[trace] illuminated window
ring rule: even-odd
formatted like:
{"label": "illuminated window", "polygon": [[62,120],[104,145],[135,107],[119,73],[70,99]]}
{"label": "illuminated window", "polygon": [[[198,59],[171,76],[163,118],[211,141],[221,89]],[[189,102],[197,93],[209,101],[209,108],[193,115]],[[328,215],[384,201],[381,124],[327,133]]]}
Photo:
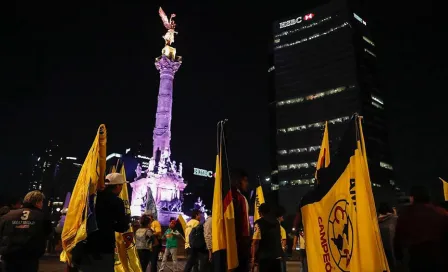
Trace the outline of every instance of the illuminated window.
{"label": "illuminated window", "polygon": [[390,185],[394,186],[395,185],[395,181],[393,180],[391,180],[389,181]]}
{"label": "illuminated window", "polygon": [[348,22],[346,22],[340,25],[332,28],[326,31],[321,33],[317,33],[307,38],[304,38],[300,40],[293,42],[280,45],[279,45],[274,48],[275,50],[284,48],[292,46],[308,41],[319,37],[324,36],[332,32],[347,26],[349,26]]}
{"label": "illuminated window", "polygon": [[275,70],[275,66],[273,66],[268,69],[268,73],[274,70]]}
{"label": "illuminated window", "polygon": [[389,164],[385,162],[380,162],[380,167],[390,170],[394,170],[393,169],[392,165]]}
{"label": "illuminated window", "polygon": [[[280,129],[278,129],[278,132],[281,133],[288,133],[296,131],[303,131],[312,128],[321,128],[325,126],[325,121],[321,121],[323,122],[318,122],[310,124],[291,127]],[[349,119],[350,121],[350,116],[343,116],[345,117],[341,117],[333,119],[328,121],[329,124],[335,124],[347,122]]]}
{"label": "illuminated window", "polygon": [[308,147],[298,148],[286,150],[279,150],[278,153],[279,155],[294,154],[306,152],[312,152],[320,150],[320,146],[312,146]]}
{"label": "illuminated window", "polygon": [[363,40],[372,45],[372,46],[376,46],[375,45],[371,40],[364,36],[363,35]]}
{"label": "illuminated window", "polygon": [[355,13],[353,13],[354,17],[360,22],[365,25],[366,25],[366,21],[365,21],[359,16]]}
{"label": "illuminated window", "polygon": [[292,170],[301,169],[305,168],[305,169],[318,166],[317,165],[317,163],[313,161],[313,162],[298,163],[294,164],[283,165],[279,165],[279,170],[282,171]]}
{"label": "illuminated window", "polygon": [[272,183],[271,188],[272,191],[279,190],[279,185],[277,184],[273,184]]}
{"label": "illuminated window", "polygon": [[371,55],[371,56],[376,57],[376,55],[372,52],[369,50],[365,48],[364,51]]}
{"label": "illuminated window", "polygon": [[378,103],[382,105],[384,105],[384,104],[383,100],[379,97],[372,95],[371,94],[371,98]]}
{"label": "illuminated window", "polygon": [[322,92],[306,96],[294,98],[277,102],[277,107],[281,106],[299,103],[306,101],[309,101],[325,97],[331,95],[339,93],[346,90],[356,87],[353,85],[346,87],[345,86],[339,87]]}
{"label": "illuminated window", "polygon": [[383,106],[378,103],[374,101],[370,102],[372,103],[372,105],[379,109],[384,109]]}
{"label": "illuminated window", "polygon": [[299,180],[294,180],[290,181],[290,185],[304,185],[313,184],[314,182],[314,180],[312,179],[297,179]]}

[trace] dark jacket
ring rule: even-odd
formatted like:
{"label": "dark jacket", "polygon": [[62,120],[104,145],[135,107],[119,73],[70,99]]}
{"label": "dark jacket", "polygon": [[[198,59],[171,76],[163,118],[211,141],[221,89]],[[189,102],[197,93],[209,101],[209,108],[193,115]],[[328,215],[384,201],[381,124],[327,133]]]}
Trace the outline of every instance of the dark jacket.
{"label": "dark jacket", "polygon": [[98,230],[88,235],[86,248],[89,252],[96,253],[114,253],[115,247],[115,232],[123,233],[129,229],[130,217],[125,212],[124,202],[117,196],[108,190],[102,192],[98,192],[95,208],[95,211]]}
{"label": "dark jacket", "polygon": [[394,246],[395,258],[399,261],[403,260],[405,249],[409,255],[409,266],[412,271],[429,271],[436,272],[444,270],[448,264],[447,260],[448,252],[448,219],[448,215],[446,211],[431,204],[417,203],[403,208],[398,218],[394,242]]}
{"label": "dark jacket", "polygon": [[237,188],[233,187],[232,190],[233,203],[234,207],[235,219],[235,232],[239,257],[243,259],[245,258],[249,258],[250,254],[250,245],[251,241],[250,232],[250,226],[248,214],[248,203],[246,198]]}
{"label": "dark jacket", "polygon": [[261,239],[259,242],[257,257],[258,261],[266,259],[265,260],[269,259],[271,260],[279,258],[283,256],[283,252],[281,244],[280,225],[278,221],[275,217],[265,216],[256,221],[255,223],[258,227],[261,234]]}
{"label": "dark jacket", "polygon": [[378,219],[381,236],[383,244],[383,247],[390,267],[395,267],[395,260],[393,252],[393,244],[395,233],[396,226],[398,217],[393,214],[388,214],[386,215],[381,215]]}
{"label": "dark jacket", "polygon": [[41,257],[45,253],[46,241],[47,237],[52,231],[52,227],[51,222],[42,210],[25,204],[24,208],[12,210],[1,218],[0,223],[0,254],[5,259],[32,259]]}

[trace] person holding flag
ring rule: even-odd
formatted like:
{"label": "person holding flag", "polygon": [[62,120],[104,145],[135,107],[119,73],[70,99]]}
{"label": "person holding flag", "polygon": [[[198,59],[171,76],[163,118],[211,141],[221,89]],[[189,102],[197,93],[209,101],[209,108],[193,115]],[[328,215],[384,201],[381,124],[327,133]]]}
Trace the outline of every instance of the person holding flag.
{"label": "person holding flag", "polygon": [[[127,230],[123,233],[117,232],[115,233],[116,245],[115,268],[115,272],[141,272],[142,270],[141,264],[139,259],[134,236],[134,232],[132,227],[129,223]],[[131,213],[129,203],[129,197],[127,184],[123,184],[119,197],[123,202],[125,206],[125,213],[126,217],[130,218]],[[124,163],[122,163],[120,173],[126,181],[126,173]],[[118,162],[117,162],[117,166],[113,171],[114,173],[116,168],[118,168]]]}
{"label": "person holding flag", "polygon": [[346,271],[381,272],[390,271],[387,262],[380,235],[370,179],[361,121],[360,117],[355,115],[352,119],[338,149],[327,168],[320,168],[317,174],[319,185],[316,189],[309,192],[304,196],[301,202],[301,214],[304,227],[308,267],[310,271],[321,272],[337,270]]}
{"label": "person holding flag", "polygon": [[107,132],[105,125],[103,124],[98,127],[96,136],[83,164],[74,187],[68,208],[66,217],[61,236],[63,250],[60,256],[60,260],[65,263],[71,268],[80,264],[84,255],[87,254],[87,236],[98,230],[96,219],[96,214],[95,201],[97,190],[102,191],[105,187],[105,182],[106,154]]}
{"label": "person holding flag", "polygon": [[97,196],[95,209],[98,229],[87,236],[87,240],[86,249],[79,265],[79,272],[87,272],[114,271],[115,262],[114,258],[116,243],[115,232],[122,233],[126,232],[129,228],[130,221],[130,217],[126,214],[124,202],[119,196],[123,188],[123,185],[127,183],[123,175],[119,173],[111,173],[106,176],[106,187],[104,191],[99,191]]}

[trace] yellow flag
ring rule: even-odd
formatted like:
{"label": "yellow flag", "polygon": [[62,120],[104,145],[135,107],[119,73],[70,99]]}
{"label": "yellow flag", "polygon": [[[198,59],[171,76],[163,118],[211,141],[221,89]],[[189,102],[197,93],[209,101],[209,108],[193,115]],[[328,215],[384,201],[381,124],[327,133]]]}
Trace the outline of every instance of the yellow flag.
{"label": "yellow flag", "polygon": [[389,271],[384,252],[378,225],[370,180],[365,155],[365,147],[362,135],[362,127],[359,117],[355,117],[352,121],[349,128],[339,146],[339,151],[334,155],[332,163],[326,168],[320,170],[319,176],[321,180],[320,186],[303,197],[301,205],[301,209],[303,220],[309,270],[317,272],[334,271],[352,271],[375,272]]}
{"label": "yellow flag", "polygon": [[330,163],[330,150],[329,139],[328,126],[328,122],[326,122],[321,146],[316,166],[316,172],[315,177],[318,183],[320,182],[317,179],[317,171],[321,168],[328,167]]}
{"label": "yellow flag", "polygon": [[256,188],[255,209],[254,210],[254,222],[258,220],[260,217],[258,209],[261,204],[265,203],[264,195],[263,192],[262,187],[261,185]]}
{"label": "yellow flag", "polygon": [[219,149],[216,161],[216,169],[214,189],[212,212],[212,251],[214,252],[226,250],[226,265],[228,270],[235,269],[238,265],[238,257],[236,241],[235,226],[235,218],[231,188],[228,182],[223,183],[222,178],[222,142],[224,139],[223,129],[221,124],[221,133],[218,142]]}
{"label": "yellow flag", "polygon": [[[128,230],[124,233],[115,233],[116,243],[115,265],[114,270],[116,272],[142,272],[142,270],[135,245],[134,233],[131,225]],[[123,201],[125,205],[125,209],[126,213],[130,215],[130,211],[128,189],[127,184],[124,184],[121,192],[119,196]],[[126,174],[124,165],[123,163],[120,173],[126,178]],[[112,169],[116,171],[115,167]]]}
{"label": "yellow flag", "polygon": [[448,201],[448,182],[447,182],[441,178],[440,177],[438,178],[442,181],[443,185],[444,197],[445,201]]}
{"label": "yellow flag", "polygon": [[60,257],[61,261],[71,264],[72,257],[71,252],[76,245],[87,238],[87,220],[95,220],[94,215],[94,199],[97,188],[104,188],[104,175],[106,164],[106,151],[107,133],[105,125],[101,124],[98,129],[97,134],[84,162],[73,190],[64,225],[61,237],[63,250]]}
{"label": "yellow flag", "polygon": [[182,215],[180,214],[179,213],[178,220],[182,228],[184,234],[185,234],[186,226],[186,222]]}

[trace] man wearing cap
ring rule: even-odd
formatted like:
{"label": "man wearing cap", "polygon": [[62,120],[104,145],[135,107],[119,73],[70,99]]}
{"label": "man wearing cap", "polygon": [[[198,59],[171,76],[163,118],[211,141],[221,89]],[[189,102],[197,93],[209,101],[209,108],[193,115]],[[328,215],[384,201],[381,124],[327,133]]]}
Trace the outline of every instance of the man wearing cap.
{"label": "man wearing cap", "polygon": [[114,255],[116,243],[115,238],[115,232],[123,233],[128,230],[130,222],[130,217],[126,214],[123,200],[118,197],[123,187],[127,182],[122,174],[116,173],[112,173],[106,176],[105,189],[97,194],[95,209],[98,230],[92,233],[88,234],[86,249],[82,258],[77,266],[80,272],[86,272],[93,271],[97,272],[106,271],[114,271]]}

